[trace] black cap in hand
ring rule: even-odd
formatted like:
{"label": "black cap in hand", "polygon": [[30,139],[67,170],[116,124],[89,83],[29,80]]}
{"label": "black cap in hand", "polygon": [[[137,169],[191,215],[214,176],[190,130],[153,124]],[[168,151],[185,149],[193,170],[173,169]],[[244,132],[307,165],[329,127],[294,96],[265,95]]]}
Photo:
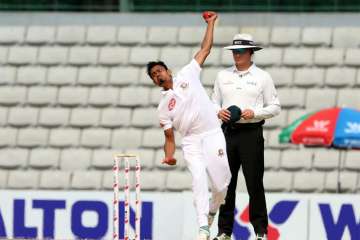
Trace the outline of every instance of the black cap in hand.
{"label": "black cap in hand", "polygon": [[241,116],[241,109],[238,107],[234,105],[231,106],[226,109],[230,112],[231,116],[229,122],[230,123],[234,123],[240,120]]}

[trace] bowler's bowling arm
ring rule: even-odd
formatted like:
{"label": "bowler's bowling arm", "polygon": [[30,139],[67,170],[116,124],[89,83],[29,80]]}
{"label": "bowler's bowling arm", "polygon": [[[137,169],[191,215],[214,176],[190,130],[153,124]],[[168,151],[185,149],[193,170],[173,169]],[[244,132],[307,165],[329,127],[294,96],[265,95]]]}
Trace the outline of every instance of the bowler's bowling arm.
{"label": "bowler's bowling arm", "polygon": [[164,131],[165,137],[165,142],[164,147],[165,157],[168,158],[173,158],[176,148],[174,133],[174,130],[171,128]]}
{"label": "bowler's bowling arm", "polygon": [[201,49],[197,52],[194,58],[198,63],[201,67],[205,61],[207,57],[210,53],[213,43],[214,26],[216,18],[214,18],[214,19],[208,22],[207,21],[207,26],[205,34],[201,45]]}

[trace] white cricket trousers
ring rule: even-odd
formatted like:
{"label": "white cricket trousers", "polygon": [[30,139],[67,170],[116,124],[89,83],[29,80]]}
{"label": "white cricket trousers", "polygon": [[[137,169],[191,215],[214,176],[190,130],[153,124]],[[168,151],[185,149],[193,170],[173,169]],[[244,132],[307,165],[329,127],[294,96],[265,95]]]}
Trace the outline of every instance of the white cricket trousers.
{"label": "white cricket trousers", "polygon": [[[198,222],[199,226],[204,226],[208,225],[208,216],[209,212],[216,213],[220,206],[223,203],[226,196],[227,188],[231,179],[231,174],[227,158],[225,138],[221,129],[218,128],[199,135],[191,135],[183,137],[182,146],[183,154],[189,170],[192,176],[192,187],[194,198],[194,204],[196,209]],[[208,179],[210,180],[210,184],[212,195],[210,200]]]}

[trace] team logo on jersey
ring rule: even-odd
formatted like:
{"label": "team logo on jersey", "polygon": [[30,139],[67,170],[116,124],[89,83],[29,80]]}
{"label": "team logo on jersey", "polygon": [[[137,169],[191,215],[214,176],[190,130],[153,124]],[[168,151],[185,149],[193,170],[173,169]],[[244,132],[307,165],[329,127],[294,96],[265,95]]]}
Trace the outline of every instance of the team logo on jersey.
{"label": "team logo on jersey", "polygon": [[188,83],[184,82],[179,86],[184,89],[188,87]]}
{"label": "team logo on jersey", "polygon": [[175,98],[171,98],[168,104],[168,110],[171,111],[173,110],[176,104],[176,102]]}
{"label": "team logo on jersey", "polygon": [[223,157],[224,155],[224,150],[223,149],[219,149],[218,151],[218,155],[219,157]]}

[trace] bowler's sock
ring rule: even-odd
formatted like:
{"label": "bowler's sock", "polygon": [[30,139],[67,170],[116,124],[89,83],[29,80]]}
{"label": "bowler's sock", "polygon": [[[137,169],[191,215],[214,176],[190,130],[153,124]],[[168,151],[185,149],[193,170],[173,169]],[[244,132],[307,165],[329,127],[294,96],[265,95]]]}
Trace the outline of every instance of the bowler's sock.
{"label": "bowler's sock", "polygon": [[207,225],[203,226],[201,226],[199,230],[199,232],[205,233],[205,234],[209,236],[210,234],[209,226]]}

